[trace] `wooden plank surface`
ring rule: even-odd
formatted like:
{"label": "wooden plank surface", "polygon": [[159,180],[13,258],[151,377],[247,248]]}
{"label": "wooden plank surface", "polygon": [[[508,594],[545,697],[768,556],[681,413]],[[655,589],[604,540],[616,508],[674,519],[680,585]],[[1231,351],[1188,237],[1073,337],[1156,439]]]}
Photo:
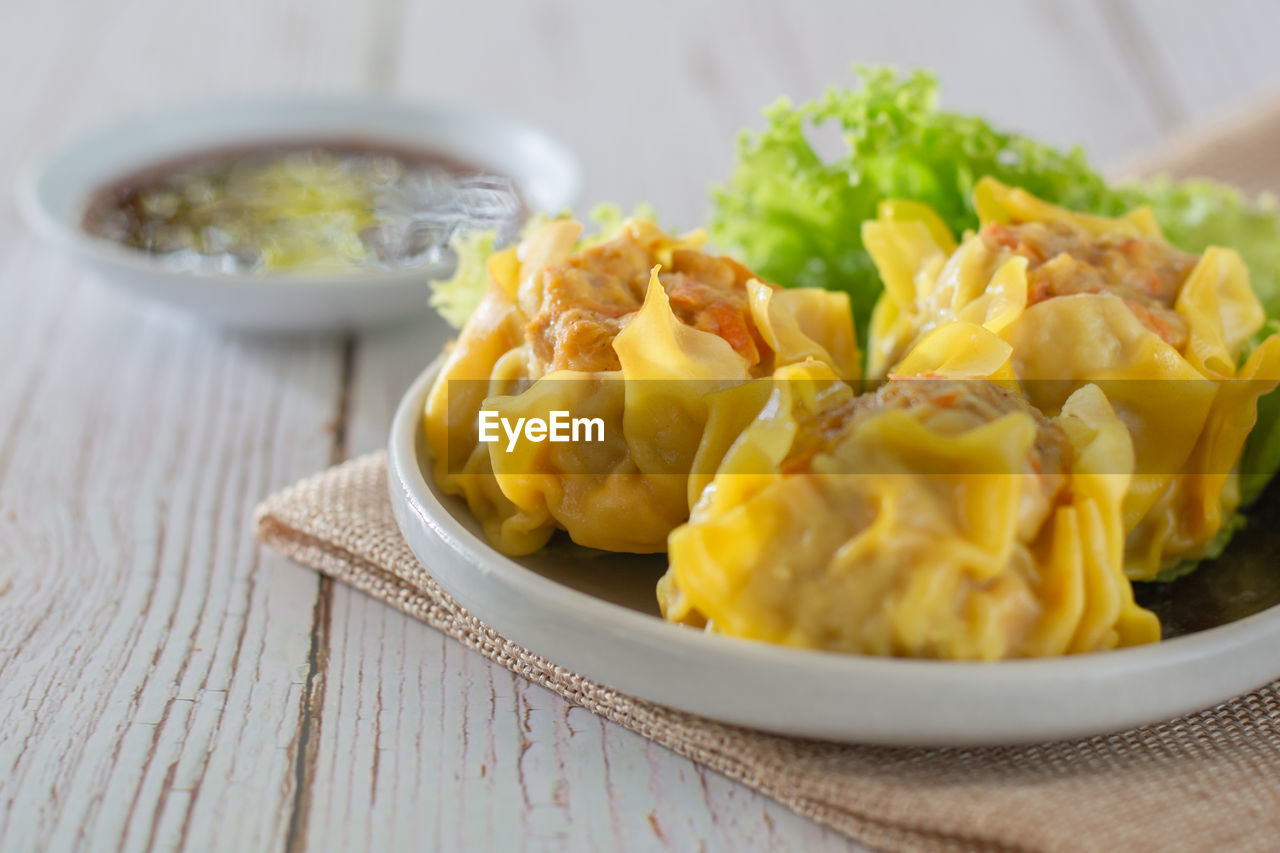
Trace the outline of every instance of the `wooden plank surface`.
{"label": "wooden plank surface", "polygon": [[[752,793],[528,685],[414,621],[254,547],[247,520],[256,499],[336,458],[380,447],[400,393],[437,350],[448,332],[436,322],[338,340],[263,341],[219,333],[107,290],[28,235],[7,197],[0,199],[0,448],[0,849],[692,849],[849,850],[850,843]],[[943,77],[946,103],[1063,144],[1078,142],[1104,161],[1152,144],[1174,129],[1280,83],[1280,63],[1265,49],[1278,15],[1269,2],[1115,2],[675,3],[433,3],[411,0],[190,4],[125,1],[10,4],[0,14],[0,127],[0,177],[7,186],[19,161],[83,127],[141,106],[212,94],[278,91],[358,91],[479,103],[542,123],[581,153],[588,176],[583,202],[652,200],[670,223],[693,224],[705,213],[707,185],[728,173],[734,133],[779,93],[804,99],[845,78],[850,61],[933,65]]]}
{"label": "wooden plank surface", "polygon": [[138,2],[5,4],[0,36],[6,83],[0,113],[0,173],[5,189],[0,226],[0,407],[5,416],[0,441],[0,613],[0,850],[281,848],[295,812],[295,779],[318,579],[257,547],[248,521],[260,496],[328,463],[340,388],[341,346],[328,340],[262,341],[221,334],[106,289],[19,227],[8,189],[17,164],[77,130],[127,111],[207,92],[249,92],[259,88],[362,87],[369,44],[354,6],[298,32],[290,4],[246,2],[201,5]]}

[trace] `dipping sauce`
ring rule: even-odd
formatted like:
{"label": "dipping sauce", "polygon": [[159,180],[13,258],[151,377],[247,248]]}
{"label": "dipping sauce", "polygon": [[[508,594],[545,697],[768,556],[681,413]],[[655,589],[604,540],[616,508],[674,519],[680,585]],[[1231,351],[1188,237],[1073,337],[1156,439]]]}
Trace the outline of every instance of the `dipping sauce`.
{"label": "dipping sauce", "polygon": [[403,269],[451,259],[448,243],[459,230],[496,229],[500,243],[513,239],[526,213],[513,181],[434,153],[354,141],[273,144],[207,152],[164,163],[127,176],[95,192],[81,222],[86,232],[161,258],[174,268],[228,273],[349,272],[355,269]]}

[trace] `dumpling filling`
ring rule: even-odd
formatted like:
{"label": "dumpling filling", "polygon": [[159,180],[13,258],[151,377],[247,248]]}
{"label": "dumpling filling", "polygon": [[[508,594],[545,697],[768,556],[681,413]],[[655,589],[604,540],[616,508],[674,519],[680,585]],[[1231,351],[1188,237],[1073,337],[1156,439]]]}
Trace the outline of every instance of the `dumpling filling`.
{"label": "dumpling filling", "polygon": [[980,231],[981,240],[994,251],[1004,250],[1028,259],[1028,306],[1053,298],[1081,293],[1100,294],[1108,293],[1119,296],[1144,325],[1177,350],[1185,349],[1188,339],[1187,321],[1174,310],[1175,300],[1200,257],[1176,250],[1163,241],[1148,237],[1110,234],[1094,235],[1067,222],[1033,222],[1016,224],[987,223]]}
{"label": "dumpling filling", "polygon": [[[538,310],[523,330],[537,360],[548,370],[609,371],[622,367],[611,344],[643,305],[656,257],[644,241],[649,236],[642,232],[626,232],[601,245],[586,250],[544,271]],[[756,278],[749,270],[732,260],[685,248],[672,249],[669,263],[657,274],[675,315],[684,325],[722,337],[752,367],[757,367],[768,350],[753,322],[747,303],[747,282]]]}

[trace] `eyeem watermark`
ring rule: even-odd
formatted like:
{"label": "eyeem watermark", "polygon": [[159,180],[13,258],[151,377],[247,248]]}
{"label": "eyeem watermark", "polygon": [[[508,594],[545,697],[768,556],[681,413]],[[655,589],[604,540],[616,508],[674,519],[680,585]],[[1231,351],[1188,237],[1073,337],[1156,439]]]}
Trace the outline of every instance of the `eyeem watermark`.
{"label": "eyeem watermark", "polygon": [[[722,429],[724,425],[699,429],[698,412],[689,401],[706,401],[708,417],[718,401],[743,425],[759,414],[740,407],[758,405],[781,388],[781,379],[749,379],[764,386],[758,393],[741,393],[723,380],[685,379],[622,379],[615,371],[598,378],[538,378],[539,396],[524,398],[533,386],[529,383],[495,383],[490,379],[449,379],[445,412],[472,423],[472,430],[444,430],[448,441],[460,441],[462,446],[436,448],[454,475],[474,472],[470,459],[478,444],[482,452],[514,455],[523,446],[533,448],[552,441],[553,454],[563,450],[600,450],[617,439],[613,452],[580,452],[571,460],[560,460],[579,476],[606,476],[616,471],[620,457],[638,443],[679,463],[663,472],[713,474],[722,454],[697,452],[709,429]],[[1256,398],[1273,392],[1266,405],[1273,406],[1280,396],[1271,381],[1256,379],[1108,379],[1095,382],[1123,422],[1142,425],[1135,433],[1136,454],[1111,454],[1117,468],[1097,473],[1170,476],[1239,474],[1254,489],[1273,473],[1263,452],[1205,455],[1200,468],[1189,468],[1186,453],[1165,451],[1194,445],[1206,432],[1209,417],[1252,417]],[[994,457],[979,453],[964,461],[917,453],[906,466],[893,454],[867,454],[853,471],[843,462],[828,473],[952,475],[990,473]],[[907,403],[943,408],[963,401],[954,394],[956,382],[973,382],[977,394],[988,380],[900,379]],[[1025,400],[1051,418],[1084,381],[1080,380],[1022,380],[1017,386]],[[771,457],[760,456],[758,463],[744,454],[735,470],[743,471],[742,465],[759,465],[746,473],[773,472]],[[838,440],[851,409],[831,424],[830,441]],[[797,380],[796,400],[811,396],[812,381]],[[851,383],[850,394],[874,393],[877,384]],[[623,434],[629,412],[637,413],[635,434]],[[960,418],[955,429],[970,429]],[[1224,400],[1239,408],[1227,411]]]}
{"label": "eyeem watermark", "polygon": [[604,442],[604,422],[603,418],[571,417],[570,411],[552,410],[548,419],[537,417],[519,417],[513,421],[492,410],[481,409],[479,413],[479,441],[483,443],[500,442],[504,433],[507,440],[506,452],[512,452],[522,435],[528,442],[539,443],[546,441],[557,443],[587,441]]}

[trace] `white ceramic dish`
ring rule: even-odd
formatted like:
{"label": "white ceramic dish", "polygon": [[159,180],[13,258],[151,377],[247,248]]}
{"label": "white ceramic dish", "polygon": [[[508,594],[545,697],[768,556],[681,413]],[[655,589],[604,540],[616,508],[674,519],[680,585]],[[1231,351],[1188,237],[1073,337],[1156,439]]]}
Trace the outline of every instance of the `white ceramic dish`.
{"label": "white ceramic dish", "polygon": [[283,98],[190,105],[136,118],[85,136],[21,173],[17,188],[19,205],[32,228],[124,289],[196,313],[220,325],[260,330],[289,331],[355,328],[403,318],[427,311],[427,281],[450,271],[441,265],[340,275],[287,275],[261,276],[172,270],[152,257],[85,233],[79,224],[90,195],[101,186],[148,165],[223,146],[318,139],[357,139],[436,151],[513,178],[530,209],[555,212],[575,204],[580,178],[576,160],[563,146],[536,129],[513,120],[464,108],[403,103],[352,97]]}
{"label": "white ceramic dish", "polygon": [[1165,720],[1221,702],[1280,676],[1280,606],[1231,623],[1148,646],[1071,657],[991,663],[964,663],[879,658],[798,650],[707,634],[659,620],[652,586],[662,569],[661,558],[600,554],[561,549],[514,561],[492,550],[462,501],[440,493],[428,478],[420,415],[436,365],[420,375],[400,404],[390,435],[390,491],[396,518],[414,553],[457,601],[504,636],[557,664],[635,696],[721,721],[785,734],[845,741],[909,746],[961,746],[1039,742],[1107,733]]}

